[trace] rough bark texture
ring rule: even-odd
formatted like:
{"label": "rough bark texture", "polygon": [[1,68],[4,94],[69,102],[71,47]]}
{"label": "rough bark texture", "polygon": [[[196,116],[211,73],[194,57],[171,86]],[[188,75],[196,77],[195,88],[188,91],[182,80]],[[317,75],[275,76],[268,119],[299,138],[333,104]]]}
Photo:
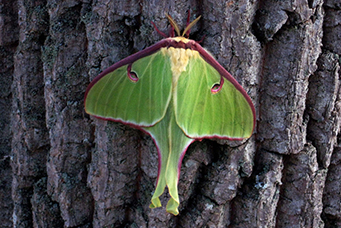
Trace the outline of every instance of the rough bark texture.
{"label": "rough bark texture", "polygon": [[[0,0],[0,196],[0,227],[244,227],[341,227],[341,137],[339,133],[341,121],[340,62],[341,48],[341,4],[339,0],[265,0],[259,1],[191,0],[187,1],[51,0]],[[160,40],[160,36],[151,25],[152,20],[161,31],[167,31],[168,22],[163,12],[169,12],[178,23],[184,26],[188,9],[192,10],[192,19],[202,14],[202,18],[192,31],[191,38],[199,41],[205,35],[202,43],[216,58],[244,87],[253,100],[257,111],[257,126],[254,134],[247,142],[239,143],[222,140],[204,140],[191,145],[183,161],[179,185],[180,215],[174,216],[166,213],[164,208],[152,210],[148,207],[157,176],[157,153],[151,137],[121,124],[92,119],[83,112],[83,96],[88,83],[100,72],[115,62]],[[165,193],[161,198],[164,206],[169,197]]]}

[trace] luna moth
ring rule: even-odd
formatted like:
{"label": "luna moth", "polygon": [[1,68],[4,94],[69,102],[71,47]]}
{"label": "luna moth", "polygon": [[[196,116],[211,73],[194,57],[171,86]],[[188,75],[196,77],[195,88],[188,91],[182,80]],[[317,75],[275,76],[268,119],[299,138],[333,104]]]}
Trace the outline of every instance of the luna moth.
{"label": "luna moth", "polygon": [[[200,17],[190,23],[188,16],[187,25],[181,36],[178,26],[167,13],[172,28],[169,38],[154,26],[158,33],[165,37],[161,41],[118,62],[108,68],[98,75],[89,85],[85,93],[85,111],[89,114],[101,119],[119,122],[132,126],[149,134],[157,147],[159,160],[158,173],[155,191],[151,199],[150,208],[161,207],[160,198],[167,186],[170,196],[166,208],[167,212],[177,215],[180,202],[177,188],[182,160],[188,147],[193,141],[208,138],[217,138],[233,140],[242,140],[251,136],[255,125],[255,109],[249,96],[237,81],[197,42],[188,38],[191,27],[198,21]],[[174,37],[174,30],[178,35]]]}

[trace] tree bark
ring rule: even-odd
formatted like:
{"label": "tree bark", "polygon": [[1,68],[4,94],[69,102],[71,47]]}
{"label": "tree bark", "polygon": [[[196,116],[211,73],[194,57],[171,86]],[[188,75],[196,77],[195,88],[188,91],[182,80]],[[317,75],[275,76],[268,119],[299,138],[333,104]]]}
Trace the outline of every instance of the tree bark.
{"label": "tree bark", "polygon": [[[341,5],[339,0],[274,0],[254,1],[238,0],[172,1],[34,0],[0,0],[0,168],[1,172],[0,217],[2,227],[241,227],[341,227],[341,150],[340,119],[341,115],[340,64]],[[169,25],[164,12],[169,13],[183,28],[186,24],[187,10],[191,10],[191,20],[202,14],[202,18],[191,32],[190,39],[200,40],[204,37],[201,45],[216,57],[217,61],[229,71],[245,89],[252,99],[257,111],[257,124],[253,136],[247,141],[239,143],[222,140],[205,140],[193,143],[183,159],[179,184],[180,214],[176,216],[166,213],[164,208],[148,209],[157,176],[157,151],[152,139],[146,134],[121,124],[95,119],[84,113],[83,105],[84,93],[91,80],[107,67],[127,56],[145,48],[161,39],[150,22],[154,22],[159,29],[167,33]],[[160,198],[164,206],[168,197],[166,193]]]}

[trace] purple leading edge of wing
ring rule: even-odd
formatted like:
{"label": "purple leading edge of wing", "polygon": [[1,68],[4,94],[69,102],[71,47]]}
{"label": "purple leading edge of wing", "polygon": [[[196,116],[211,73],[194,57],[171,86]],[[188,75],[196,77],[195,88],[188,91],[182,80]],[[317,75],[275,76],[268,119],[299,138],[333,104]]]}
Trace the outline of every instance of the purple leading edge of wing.
{"label": "purple leading edge of wing", "polygon": [[[198,51],[202,58],[221,74],[220,75],[227,79],[229,81],[235,86],[238,91],[240,91],[247,101],[250,106],[253,113],[253,128],[255,127],[256,119],[255,117],[256,115],[255,109],[251,99],[243,88],[231,74],[215,60],[215,58],[210,54],[197,42],[193,40],[190,40],[186,43],[180,42],[182,41],[178,42],[175,40],[170,38],[170,42],[168,46],[170,47],[179,48],[189,49]],[[233,140],[242,140],[243,138],[238,139],[238,138],[228,138],[226,139]],[[223,137],[218,137],[212,136],[214,137],[203,137],[206,138],[221,138]]]}
{"label": "purple leading edge of wing", "polygon": [[86,100],[87,94],[94,84],[107,74],[115,70],[120,67],[125,65],[134,63],[137,60],[144,57],[152,54],[156,52],[160,49],[164,47],[167,47],[169,44],[168,37],[167,39],[163,39],[155,44],[145,49],[127,57],[114,64],[106,69],[93,79],[87,88],[85,94],[85,98],[84,103]]}
{"label": "purple leading edge of wing", "polygon": [[[129,64],[133,64],[137,60],[144,57],[152,54],[165,47],[169,48],[170,47],[188,49],[198,51],[202,58],[220,73],[220,75],[224,77],[234,85],[238,91],[240,91],[247,101],[251,108],[254,116],[253,121],[253,127],[255,126],[256,120],[256,114],[254,106],[251,99],[243,88],[230,73],[215,60],[213,56],[208,53],[199,43],[193,40],[188,39],[188,42],[184,42],[175,40],[175,38],[169,37],[171,38],[166,38],[147,48],[132,55],[127,57],[116,63],[111,66],[98,75],[89,85],[86,90],[85,94],[84,103],[85,104],[88,93],[94,84],[107,74],[113,71],[122,66]],[[137,126],[132,124],[126,123],[122,121],[111,118],[106,118],[95,116],[100,119],[108,120],[112,121],[121,122],[129,125],[136,128],[141,129],[141,126]],[[214,137],[207,137],[210,138],[222,138],[220,137]],[[233,139],[231,140],[243,140],[241,139]]]}
{"label": "purple leading edge of wing", "polygon": [[230,73],[215,60],[199,43],[195,42],[195,46],[196,48],[192,50],[197,50],[200,54],[205,60],[207,62],[220,73],[220,75],[224,77],[233,84],[236,88],[236,89],[240,91],[247,101],[251,108],[253,115],[253,129],[254,129],[256,121],[256,112],[253,103],[251,99],[243,88]]}

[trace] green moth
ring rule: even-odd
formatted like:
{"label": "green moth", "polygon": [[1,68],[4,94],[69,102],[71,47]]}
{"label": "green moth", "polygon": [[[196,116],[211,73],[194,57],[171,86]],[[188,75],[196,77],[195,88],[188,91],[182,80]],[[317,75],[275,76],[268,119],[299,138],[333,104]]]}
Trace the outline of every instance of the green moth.
{"label": "green moth", "polygon": [[[148,133],[153,139],[158,150],[159,160],[159,167],[156,188],[151,200],[151,208],[162,207],[159,198],[167,185],[171,199],[167,203],[166,210],[175,215],[179,213],[178,208],[180,203],[177,187],[182,159],[188,147],[193,141],[205,138],[219,138],[233,140],[241,140],[251,136],[255,125],[255,109],[250,98],[241,86],[198,42],[188,39],[190,28],[197,22],[200,17],[195,20],[188,24],[181,36],[177,25],[169,15],[167,15],[173,29],[168,37],[154,26],[157,31],[165,37],[161,41],[114,64],[96,77],[90,84],[85,93],[85,109],[87,113],[101,119],[124,123]],[[178,36],[174,37],[174,29]]]}

